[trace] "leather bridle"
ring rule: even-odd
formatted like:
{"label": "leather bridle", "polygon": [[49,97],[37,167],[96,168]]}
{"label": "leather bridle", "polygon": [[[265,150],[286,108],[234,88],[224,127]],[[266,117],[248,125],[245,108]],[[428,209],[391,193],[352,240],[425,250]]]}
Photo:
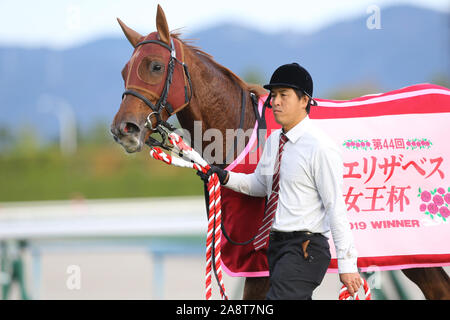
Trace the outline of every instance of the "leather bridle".
{"label": "leather bridle", "polygon": [[[186,104],[189,104],[192,97],[192,84],[187,65],[176,57],[176,50],[172,39],[171,42],[171,46],[159,40],[144,40],[135,45],[136,48],[142,45],[153,43],[160,45],[170,51],[170,56],[167,67],[167,75],[163,89],[157,102],[154,104],[146,97],[138,92],[127,88],[122,95],[122,99],[127,95],[132,95],[143,101],[151,110],[146,119],[145,126],[150,130],[159,132],[163,138],[162,143],[151,137],[145,142],[145,143],[151,146],[159,146],[163,147],[167,146],[166,142],[167,134],[161,126],[161,125],[172,131],[175,129],[172,126],[161,118],[161,113],[165,107],[168,114],[171,115],[174,113],[174,109],[167,101],[168,96],[171,84],[176,62],[180,63],[182,66],[189,85],[189,97],[185,86]],[[153,126],[152,122],[152,117],[157,121]]]}

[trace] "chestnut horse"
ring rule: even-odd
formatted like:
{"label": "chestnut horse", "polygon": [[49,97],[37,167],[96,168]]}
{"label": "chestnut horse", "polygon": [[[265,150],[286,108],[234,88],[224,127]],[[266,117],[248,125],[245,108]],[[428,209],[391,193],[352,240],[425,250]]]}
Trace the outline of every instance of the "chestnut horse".
{"label": "chestnut horse", "polygon": [[[214,61],[210,55],[180,39],[178,34],[170,33],[164,12],[158,4],[156,21],[157,31],[144,37],[128,27],[118,19],[120,25],[127,38],[135,50],[131,59],[122,72],[127,88],[123,96],[120,108],[113,121],[111,131],[115,139],[129,153],[141,151],[145,143],[153,144],[158,142],[149,138],[156,130],[158,124],[166,124],[166,120],[175,112],[181,126],[190,133],[193,142],[195,139],[194,124],[195,120],[202,124],[202,135],[207,129],[217,128],[225,138],[227,128],[234,129],[241,128],[245,131],[254,127],[256,116],[252,108],[247,108],[241,116],[241,104],[252,105],[251,92],[257,96],[267,94],[262,87],[247,84],[231,71]],[[450,299],[450,280],[444,269],[438,268],[419,268],[402,270],[407,277],[419,286],[426,299]],[[243,299],[264,299],[269,287],[268,277],[250,277],[245,280]],[[225,140],[223,146],[224,160],[226,151]],[[202,141],[202,151],[208,142]],[[148,42],[156,45],[144,46]],[[236,157],[239,150],[234,150]],[[176,54],[170,48],[175,48]]]}

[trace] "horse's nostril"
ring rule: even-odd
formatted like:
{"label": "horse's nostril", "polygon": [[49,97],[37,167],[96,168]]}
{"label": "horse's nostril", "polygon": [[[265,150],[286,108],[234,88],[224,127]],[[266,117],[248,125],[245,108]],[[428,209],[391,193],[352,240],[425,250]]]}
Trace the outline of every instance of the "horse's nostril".
{"label": "horse's nostril", "polygon": [[119,132],[118,136],[131,135],[136,134],[140,132],[141,131],[139,127],[139,126],[132,122],[122,122],[119,127],[117,131]]}
{"label": "horse's nostril", "polygon": [[124,127],[122,131],[126,134],[132,134],[137,133],[141,130],[140,129],[137,125],[133,123],[127,122]]}

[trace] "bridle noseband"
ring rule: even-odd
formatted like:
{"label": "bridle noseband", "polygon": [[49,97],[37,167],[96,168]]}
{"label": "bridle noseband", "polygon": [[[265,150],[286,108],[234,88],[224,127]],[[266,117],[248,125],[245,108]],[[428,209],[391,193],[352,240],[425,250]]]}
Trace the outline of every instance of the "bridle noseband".
{"label": "bridle noseband", "polygon": [[[176,62],[181,63],[189,85],[189,98],[187,98],[187,88],[185,88],[186,102],[188,105],[192,97],[192,84],[187,66],[184,62],[177,59],[175,46],[172,38],[170,46],[163,42],[158,40],[145,40],[138,43],[135,47],[136,48],[144,44],[155,43],[169,50],[171,52],[167,68],[167,75],[162,93],[155,105],[146,97],[138,92],[130,89],[125,90],[122,95],[122,100],[127,95],[132,95],[143,101],[152,111],[147,117],[145,124],[145,127],[153,131],[157,131],[162,136],[162,142],[160,142],[150,136],[145,143],[151,146],[159,146],[167,149],[170,145],[167,142],[167,132],[165,129],[172,131],[175,129],[172,126],[161,118],[161,113],[164,107],[170,116],[175,112],[173,108],[167,101],[169,90],[171,85]],[[152,124],[152,115],[156,120],[154,127]]]}

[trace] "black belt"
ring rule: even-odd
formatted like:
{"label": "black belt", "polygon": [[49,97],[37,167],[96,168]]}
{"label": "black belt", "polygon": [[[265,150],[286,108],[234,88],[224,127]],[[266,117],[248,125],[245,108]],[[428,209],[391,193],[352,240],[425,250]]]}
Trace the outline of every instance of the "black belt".
{"label": "black belt", "polygon": [[270,234],[270,240],[273,241],[279,241],[288,240],[296,238],[301,238],[306,236],[309,237],[316,235],[320,235],[320,233],[314,233],[307,231],[297,231],[287,232],[275,231],[271,231]]}

